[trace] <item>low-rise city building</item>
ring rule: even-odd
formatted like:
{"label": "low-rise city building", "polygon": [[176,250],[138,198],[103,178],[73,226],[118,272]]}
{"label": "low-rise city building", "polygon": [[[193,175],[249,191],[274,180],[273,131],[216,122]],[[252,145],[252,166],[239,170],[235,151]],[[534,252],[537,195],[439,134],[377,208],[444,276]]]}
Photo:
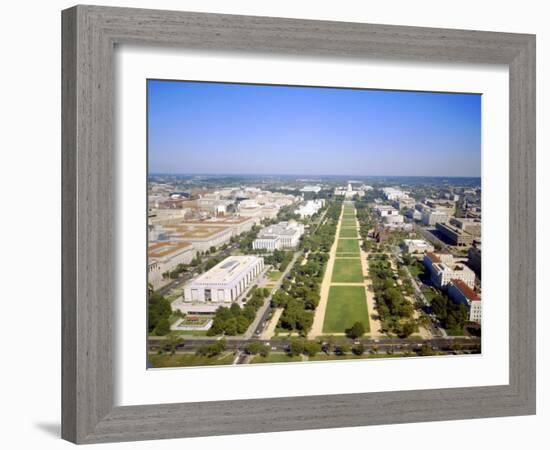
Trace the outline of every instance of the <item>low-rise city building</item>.
{"label": "low-rise city building", "polygon": [[298,245],[300,237],[304,234],[304,225],[298,222],[292,220],[287,222],[281,222],[277,224],[266,227],[259,232],[257,237],[253,242],[253,249],[264,249],[270,251],[277,249],[288,248],[294,248]]}
{"label": "low-rise city building", "polygon": [[258,250],[264,250],[270,252],[282,249],[281,238],[277,235],[265,235],[267,236],[257,237],[253,242],[253,249]]}
{"label": "low-rise city building", "polygon": [[448,216],[452,216],[455,212],[456,204],[455,202],[445,199],[425,199],[425,203],[427,207],[440,211],[445,212]]}
{"label": "low-rise city building", "polygon": [[448,222],[449,216],[447,212],[441,210],[430,208],[426,208],[422,211],[422,215],[421,219],[423,224],[427,226],[434,226],[438,223]]}
{"label": "low-rise city building", "polygon": [[458,246],[468,246],[472,244],[474,237],[470,234],[457,227],[453,226],[449,223],[436,223],[436,228],[451,245]]}
{"label": "low-rise city building", "polygon": [[414,220],[418,220],[418,221],[422,219],[422,214],[419,210],[411,208],[412,209],[408,209],[405,213],[405,216],[409,218]]}
{"label": "low-rise city building", "polygon": [[254,256],[230,256],[219,263],[211,269],[185,285],[183,298],[185,302],[204,302],[227,303],[237,301],[240,297],[261,273],[264,267],[264,263],[263,258]]}
{"label": "low-rise city building", "polygon": [[431,280],[437,288],[445,290],[452,279],[457,279],[461,280],[473,290],[475,283],[475,273],[464,264],[460,262],[455,262],[453,256],[449,254],[436,254],[429,251],[424,257],[424,264],[429,271]]}
{"label": "low-rise city building", "polygon": [[387,205],[378,205],[374,207],[374,212],[376,213],[382,218],[390,216],[395,216],[399,215],[399,211],[395,208],[393,206]]}
{"label": "low-rise city building", "polygon": [[431,244],[424,240],[418,239],[404,239],[402,245],[403,249],[407,252],[411,254],[424,254],[428,252],[433,252],[434,248]]}
{"label": "low-rise city building", "polygon": [[192,244],[188,242],[168,240],[164,241],[159,241],[148,243],[148,283],[151,283],[155,290],[159,287],[167,280],[163,275],[175,269],[180,264],[189,264],[195,256],[196,252]]}
{"label": "low-rise city building", "polygon": [[398,199],[394,201],[394,205],[400,210],[402,210],[406,208],[414,208],[415,204],[416,203],[414,199],[408,196],[406,196]]}
{"label": "low-rise city building", "polygon": [[386,187],[381,189],[386,199],[390,201],[397,200],[401,198],[408,197],[407,193],[399,189],[392,187]]}
{"label": "low-rise city building", "polygon": [[374,210],[380,217],[384,223],[391,224],[398,224],[403,223],[404,219],[397,209],[392,206],[386,205],[379,205],[374,208]]}
{"label": "low-rise city building", "polygon": [[324,199],[317,199],[315,200],[309,200],[303,205],[302,205],[295,210],[295,213],[299,215],[302,218],[309,217],[315,214],[324,207],[325,201]]}
{"label": "low-rise city building", "polygon": [[321,186],[315,185],[306,185],[299,190],[302,192],[310,192],[317,193],[321,191]]}
{"label": "low-rise city building", "polygon": [[448,221],[451,225],[471,235],[475,238],[481,237],[481,220],[472,218],[457,218],[453,217]]}
{"label": "low-rise city building", "polygon": [[466,305],[469,310],[469,320],[473,322],[481,323],[481,299],[479,295],[465,283],[459,279],[454,279],[449,283],[447,292],[450,298],[457,303]]}

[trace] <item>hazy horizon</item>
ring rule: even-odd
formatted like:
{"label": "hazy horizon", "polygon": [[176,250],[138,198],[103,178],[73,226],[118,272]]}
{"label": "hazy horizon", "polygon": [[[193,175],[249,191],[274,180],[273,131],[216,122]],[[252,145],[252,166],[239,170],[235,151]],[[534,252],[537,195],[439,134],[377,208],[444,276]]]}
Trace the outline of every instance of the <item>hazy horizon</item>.
{"label": "hazy horizon", "polygon": [[163,174],[218,175],[370,177],[481,177],[481,95],[467,94],[300,87],[148,80],[148,155],[149,173]]}
{"label": "hazy horizon", "polygon": [[217,172],[205,172],[201,173],[197,172],[149,172],[147,176],[160,176],[164,175],[173,176],[263,176],[267,177],[272,176],[297,177],[310,177],[312,182],[317,177],[324,178],[344,178],[348,177],[371,178],[476,178],[481,179],[481,176],[443,175],[444,176],[436,175],[377,175],[343,174],[313,174],[291,173],[239,173]]}

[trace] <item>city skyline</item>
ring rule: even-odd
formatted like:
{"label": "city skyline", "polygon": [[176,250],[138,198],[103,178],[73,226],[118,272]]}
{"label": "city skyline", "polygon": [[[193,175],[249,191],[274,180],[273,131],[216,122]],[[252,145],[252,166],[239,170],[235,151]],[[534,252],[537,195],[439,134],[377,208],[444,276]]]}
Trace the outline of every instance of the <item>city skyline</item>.
{"label": "city skyline", "polygon": [[149,173],[176,175],[180,174],[217,175],[360,176],[479,177],[481,173],[481,96],[476,94],[462,94],[260,85],[148,80],[148,152]]}

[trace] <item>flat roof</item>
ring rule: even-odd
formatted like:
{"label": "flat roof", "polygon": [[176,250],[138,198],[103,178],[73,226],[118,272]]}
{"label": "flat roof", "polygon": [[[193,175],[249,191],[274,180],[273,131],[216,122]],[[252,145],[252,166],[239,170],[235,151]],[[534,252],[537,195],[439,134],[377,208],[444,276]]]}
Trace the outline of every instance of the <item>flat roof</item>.
{"label": "flat roof", "polygon": [[198,284],[224,284],[230,282],[237,277],[251,266],[263,258],[247,255],[243,256],[229,256],[218,264],[189,283],[189,285]]}
{"label": "flat roof", "polygon": [[478,294],[465,283],[462,280],[458,279],[451,279],[452,283],[460,290],[465,297],[472,301],[480,301],[481,299]]}
{"label": "flat roof", "polygon": [[191,223],[180,223],[173,225],[163,225],[164,229],[168,232],[179,236],[184,239],[190,239],[207,238],[229,229],[229,227],[220,225],[216,226]]}
{"label": "flat roof", "polygon": [[177,252],[183,249],[192,247],[191,243],[183,241],[159,241],[148,244],[148,256],[152,258],[161,258]]}
{"label": "flat roof", "polygon": [[417,239],[404,239],[404,243],[408,244],[423,245],[427,246],[428,244],[425,240]]}
{"label": "flat roof", "polygon": [[434,263],[440,263],[441,261],[439,257],[434,253],[428,252],[430,253],[426,253],[426,256]]}
{"label": "flat roof", "polygon": [[252,219],[248,217],[234,216],[228,217],[221,217],[209,219],[201,221],[192,221],[194,220],[182,222],[182,225],[188,224],[198,226],[219,226],[235,224],[240,224],[252,220]]}

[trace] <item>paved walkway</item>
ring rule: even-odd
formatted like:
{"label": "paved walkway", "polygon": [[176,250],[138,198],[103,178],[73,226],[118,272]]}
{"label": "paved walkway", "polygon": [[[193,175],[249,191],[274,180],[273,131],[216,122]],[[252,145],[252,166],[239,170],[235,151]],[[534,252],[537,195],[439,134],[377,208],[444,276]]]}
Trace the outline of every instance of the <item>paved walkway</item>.
{"label": "paved walkway", "polygon": [[268,340],[272,338],[274,336],[276,327],[282,314],[284,310],[284,308],[276,308],[273,313],[268,325],[265,328],[261,336],[261,339]]}

